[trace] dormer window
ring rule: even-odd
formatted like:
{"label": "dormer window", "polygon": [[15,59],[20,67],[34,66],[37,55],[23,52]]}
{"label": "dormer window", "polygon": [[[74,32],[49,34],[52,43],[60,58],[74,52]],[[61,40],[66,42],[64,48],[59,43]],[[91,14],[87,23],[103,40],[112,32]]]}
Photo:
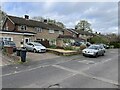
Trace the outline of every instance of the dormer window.
{"label": "dormer window", "polygon": [[21,25],[20,28],[20,30],[27,30],[27,26],[25,25]]}

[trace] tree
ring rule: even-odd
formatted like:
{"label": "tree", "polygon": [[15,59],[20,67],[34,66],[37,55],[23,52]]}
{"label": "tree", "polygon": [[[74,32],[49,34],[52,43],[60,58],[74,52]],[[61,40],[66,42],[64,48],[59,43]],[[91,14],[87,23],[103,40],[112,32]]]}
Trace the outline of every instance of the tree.
{"label": "tree", "polygon": [[101,43],[108,44],[109,43],[109,39],[107,37],[103,36],[98,35],[100,36],[95,36],[91,38],[90,38],[89,42],[94,43]]}
{"label": "tree", "polygon": [[62,28],[65,28],[65,25],[61,22],[56,22],[56,26],[57,25]]}
{"label": "tree", "polygon": [[34,20],[35,20],[43,22],[44,20],[44,18],[40,16],[36,16],[31,18]]}
{"label": "tree", "polygon": [[92,30],[90,26],[92,25],[87,21],[85,20],[82,20],[79,22],[78,23],[75,27],[75,29],[80,30],[91,32],[92,32]]}

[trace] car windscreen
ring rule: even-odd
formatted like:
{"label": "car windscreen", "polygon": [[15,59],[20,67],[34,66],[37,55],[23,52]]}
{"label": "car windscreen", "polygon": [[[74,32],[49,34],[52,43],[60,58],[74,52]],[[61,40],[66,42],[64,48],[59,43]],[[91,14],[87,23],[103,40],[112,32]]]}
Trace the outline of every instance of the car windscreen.
{"label": "car windscreen", "polygon": [[34,43],[36,44],[33,45],[38,46],[43,46],[40,44]]}
{"label": "car windscreen", "polygon": [[98,49],[100,47],[96,46],[89,46],[88,49]]}

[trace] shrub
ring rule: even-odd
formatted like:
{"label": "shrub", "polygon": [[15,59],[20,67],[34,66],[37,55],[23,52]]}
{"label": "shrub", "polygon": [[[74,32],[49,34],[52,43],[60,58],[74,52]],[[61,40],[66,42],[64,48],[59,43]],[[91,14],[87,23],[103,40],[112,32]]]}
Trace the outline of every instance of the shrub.
{"label": "shrub", "polygon": [[110,42],[110,46],[114,46],[114,48],[120,48],[120,43],[118,42]]}
{"label": "shrub", "polygon": [[80,49],[82,50],[86,48],[86,45],[80,45]]}
{"label": "shrub", "polygon": [[56,45],[50,45],[50,48],[55,49],[56,49]]}
{"label": "shrub", "polygon": [[75,49],[71,46],[68,46],[64,47],[64,50],[73,50]]}

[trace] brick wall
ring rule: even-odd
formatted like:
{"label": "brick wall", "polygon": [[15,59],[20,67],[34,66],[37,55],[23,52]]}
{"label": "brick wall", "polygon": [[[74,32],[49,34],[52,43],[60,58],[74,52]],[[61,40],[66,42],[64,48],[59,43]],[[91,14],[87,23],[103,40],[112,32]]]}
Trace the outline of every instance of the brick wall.
{"label": "brick wall", "polygon": [[8,26],[8,30],[12,31],[13,29],[14,31],[15,25],[8,19],[7,18],[6,22],[3,27],[4,28],[6,29]]}
{"label": "brick wall", "polygon": [[55,31],[54,33],[49,33],[49,30],[43,29],[42,28],[42,32],[38,32],[35,36],[36,36],[36,39],[45,39],[49,40],[56,39],[59,35],[59,31]]}

